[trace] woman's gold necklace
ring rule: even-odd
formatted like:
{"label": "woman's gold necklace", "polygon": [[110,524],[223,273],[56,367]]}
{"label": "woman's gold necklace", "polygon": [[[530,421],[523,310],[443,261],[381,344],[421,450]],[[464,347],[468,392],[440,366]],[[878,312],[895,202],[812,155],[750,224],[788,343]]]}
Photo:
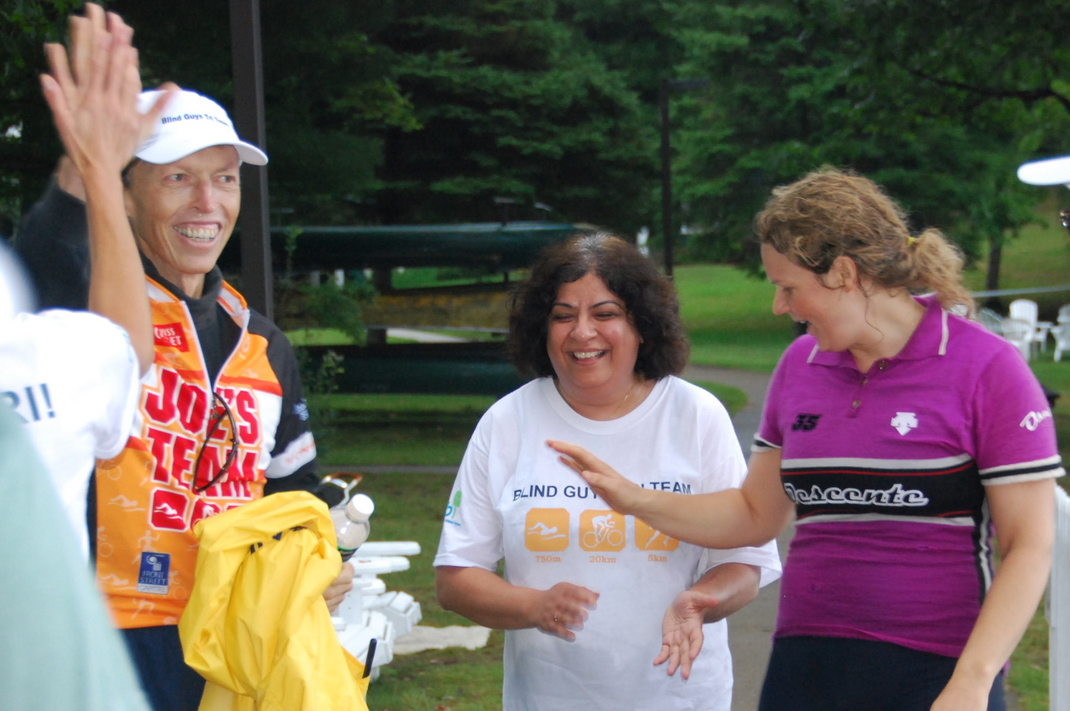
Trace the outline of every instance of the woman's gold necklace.
{"label": "woman's gold necklace", "polygon": [[[642,381],[636,379],[622,400],[614,409],[608,419],[616,419],[619,415],[632,394]],[[555,379],[554,384],[555,388],[564,401],[573,409],[579,411],[576,407],[564,393],[559,382]]]}
{"label": "woman's gold necklace", "polygon": [[615,418],[619,414],[628,400],[630,396],[634,391],[641,381],[635,380],[622,400],[614,410],[612,414]]}

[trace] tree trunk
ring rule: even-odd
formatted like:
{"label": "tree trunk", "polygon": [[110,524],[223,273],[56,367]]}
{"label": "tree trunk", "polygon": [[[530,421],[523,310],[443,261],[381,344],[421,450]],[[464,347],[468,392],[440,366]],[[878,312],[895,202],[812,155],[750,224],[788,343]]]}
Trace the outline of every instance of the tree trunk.
{"label": "tree trunk", "polygon": [[[1000,236],[996,236],[990,240],[990,247],[988,261],[988,267],[985,287],[986,291],[995,291],[999,289],[999,275],[1002,252],[1002,240]],[[983,304],[987,307],[997,311],[1002,311],[1002,306],[1001,299],[996,296],[989,296]]]}

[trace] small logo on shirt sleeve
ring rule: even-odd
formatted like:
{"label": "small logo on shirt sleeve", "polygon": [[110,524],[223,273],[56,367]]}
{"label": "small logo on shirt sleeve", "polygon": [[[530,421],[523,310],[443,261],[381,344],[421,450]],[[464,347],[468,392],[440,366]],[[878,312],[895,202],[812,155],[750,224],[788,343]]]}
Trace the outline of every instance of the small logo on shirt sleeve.
{"label": "small logo on shirt sleeve", "polygon": [[1020,427],[1026,428],[1031,432],[1035,431],[1044,420],[1052,417],[1051,409],[1040,412],[1032,411],[1027,414],[1020,423]]}
{"label": "small logo on shirt sleeve", "polygon": [[445,522],[457,526],[461,526],[459,519],[460,510],[462,495],[461,491],[457,489],[452,499],[448,504],[445,511]]}

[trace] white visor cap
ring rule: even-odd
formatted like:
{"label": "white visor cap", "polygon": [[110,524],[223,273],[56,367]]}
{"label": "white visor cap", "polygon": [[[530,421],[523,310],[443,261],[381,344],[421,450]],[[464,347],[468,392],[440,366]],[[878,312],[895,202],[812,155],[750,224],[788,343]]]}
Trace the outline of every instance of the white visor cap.
{"label": "white visor cap", "polygon": [[[235,147],[242,162],[257,165],[265,165],[268,161],[267,155],[258,147],[240,140],[226,111],[216,102],[192,91],[181,90],[172,97],[167,108],[161,116],[153,134],[136,152],[136,157],[146,162],[160,165],[172,163],[203,149],[219,145],[231,145]],[[159,90],[143,91],[139,96],[139,110],[146,114],[164,92]]]}

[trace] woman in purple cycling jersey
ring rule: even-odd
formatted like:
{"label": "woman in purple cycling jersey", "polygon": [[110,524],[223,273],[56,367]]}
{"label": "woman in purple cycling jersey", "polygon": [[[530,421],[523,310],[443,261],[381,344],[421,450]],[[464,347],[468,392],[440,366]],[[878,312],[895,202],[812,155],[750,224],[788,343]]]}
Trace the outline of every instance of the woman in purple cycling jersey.
{"label": "woman in purple cycling jersey", "polygon": [[[806,324],[806,332],[786,350],[773,376],[742,488],[689,496],[639,488],[581,448],[562,442],[551,443],[609,505],[677,538],[710,547],[754,545],[776,537],[795,517],[796,529],[784,570],[773,651],[762,694],[761,711],[837,709],[1003,710],[1002,670],[1036,609],[1049,574],[1053,535],[1054,479],[1063,474],[1049,404],[1023,358],[1012,345],[959,314],[973,311],[973,301],[960,282],[961,255],[936,229],[912,235],[903,212],[874,182],[851,172],[823,169],[776,190],[755,221],[766,274],[776,289],[772,310]],[[992,559],[997,546],[1002,560],[997,572]]]}

